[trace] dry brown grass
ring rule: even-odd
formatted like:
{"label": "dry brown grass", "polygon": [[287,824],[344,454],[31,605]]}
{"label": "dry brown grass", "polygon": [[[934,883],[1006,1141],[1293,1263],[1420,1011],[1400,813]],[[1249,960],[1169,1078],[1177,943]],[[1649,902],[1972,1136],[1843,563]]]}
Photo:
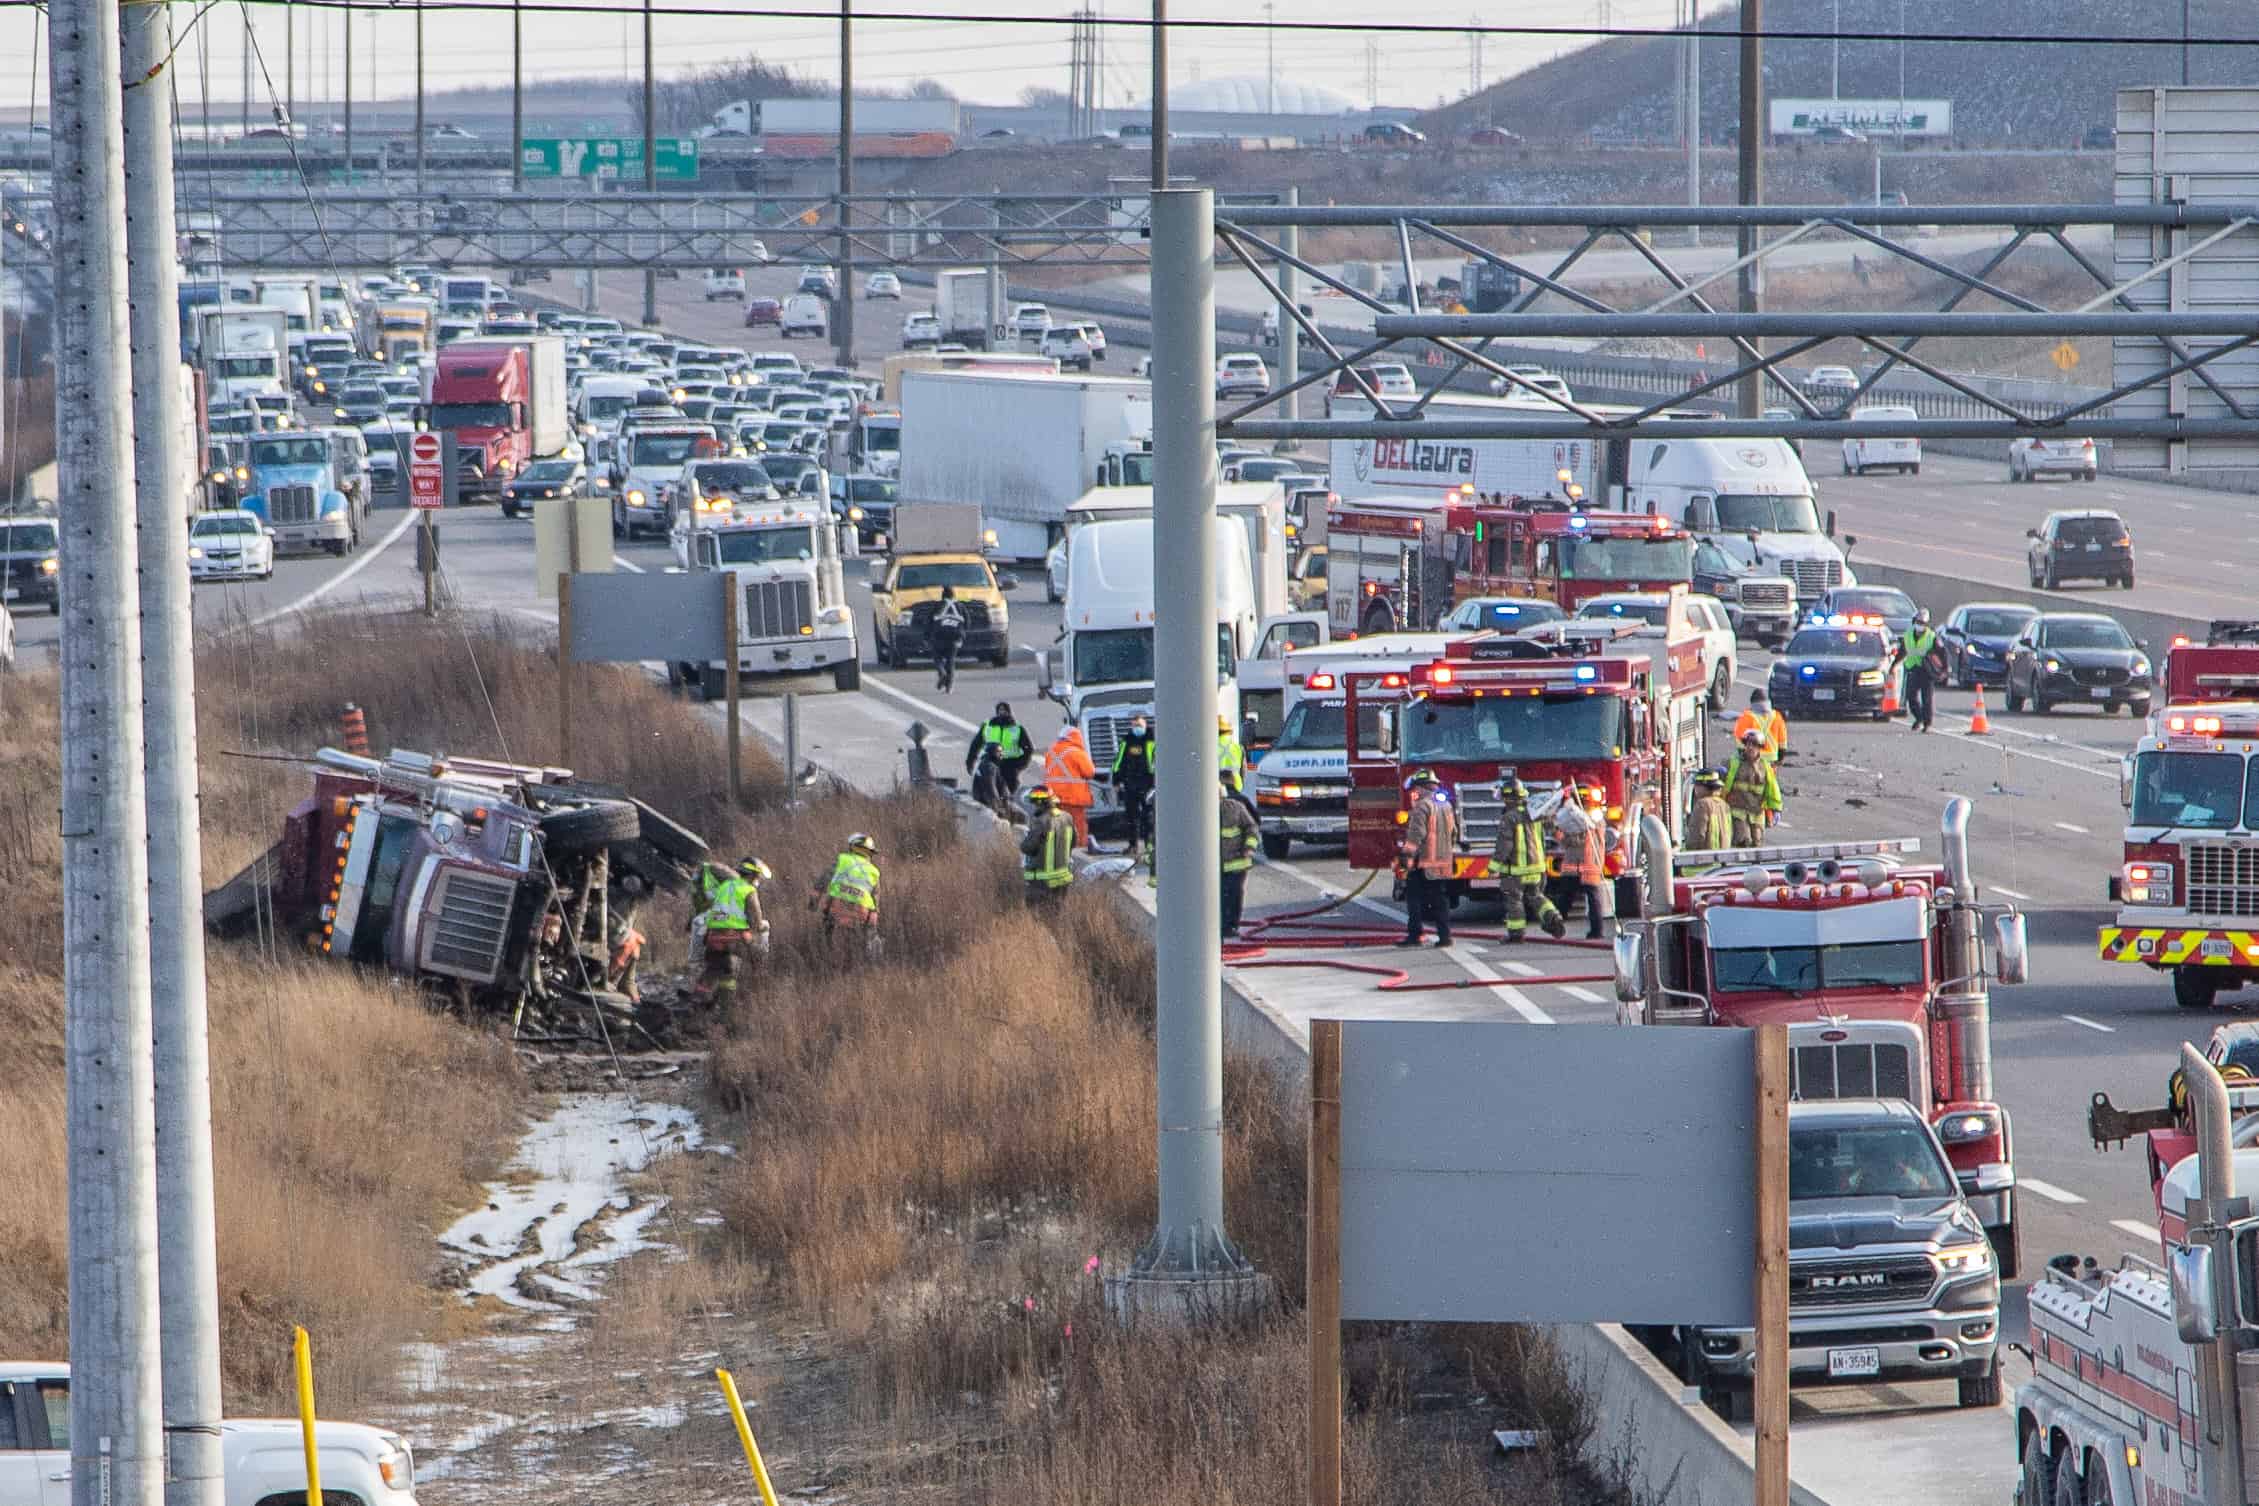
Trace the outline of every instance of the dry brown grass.
{"label": "dry brown grass", "polygon": [[[0,402],[8,428],[8,444],[0,449],[0,505],[12,498],[35,471],[55,460],[54,378],[43,374],[30,377],[0,381]],[[0,347],[12,352],[17,349],[18,333],[11,321],[0,317]]]}

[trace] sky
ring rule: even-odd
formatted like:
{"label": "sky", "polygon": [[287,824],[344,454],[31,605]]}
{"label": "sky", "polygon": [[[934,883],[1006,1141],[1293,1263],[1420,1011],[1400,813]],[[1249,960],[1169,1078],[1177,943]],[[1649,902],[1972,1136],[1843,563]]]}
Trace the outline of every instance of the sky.
{"label": "sky", "polygon": [[[967,100],[1009,104],[1029,85],[1064,89],[1068,75],[1068,28],[1064,26],[933,21],[857,23],[857,85],[905,85],[919,78],[938,78]],[[753,52],[817,80],[837,81],[837,24],[814,0],[754,0],[769,9],[808,9],[807,18],[660,17],[654,22],[656,67],[662,76]],[[528,81],[640,70],[640,16],[593,15],[586,22],[550,13],[526,20]],[[1481,15],[1490,24],[1591,25],[1605,13],[1615,26],[1668,26],[1678,0],[1396,0],[1382,11],[1390,20],[1450,25]],[[1464,94],[1471,82],[1468,40],[1458,33],[1447,38],[1377,36],[1372,57],[1380,103],[1423,108]],[[432,12],[425,19],[427,87],[433,90],[508,82],[511,27],[507,14]],[[241,3],[214,3],[178,54],[185,103],[197,101],[205,74],[213,101],[241,98],[245,24]],[[413,93],[412,23],[405,6],[396,12],[354,14],[355,99]],[[1275,38],[1277,72],[1366,102],[1367,47],[1357,34],[1337,32]],[[20,121],[36,87],[39,114],[46,115],[43,27],[28,5],[0,8],[0,119]],[[1171,80],[1264,75],[1267,61],[1264,32],[1176,34],[1171,40]],[[336,97],[345,47],[343,12],[299,12],[293,23],[297,99]],[[1067,18],[1086,0],[861,0],[869,9],[1015,18]],[[1107,105],[1143,102],[1150,70],[1144,31],[1108,32],[1103,82]],[[1558,39],[1487,38],[1483,44],[1482,81],[1493,83],[1572,46]],[[258,46],[279,97],[284,88],[284,6],[251,5]],[[1273,7],[1262,0],[1172,0],[1171,18],[1262,21]],[[1374,0],[1289,0],[1278,12],[1301,21],[1360,21],[1376,14]],[[1149,16],[1150,0],[1088,0],[1104,14]],[[176,4],[176,25],[192,11]]]}

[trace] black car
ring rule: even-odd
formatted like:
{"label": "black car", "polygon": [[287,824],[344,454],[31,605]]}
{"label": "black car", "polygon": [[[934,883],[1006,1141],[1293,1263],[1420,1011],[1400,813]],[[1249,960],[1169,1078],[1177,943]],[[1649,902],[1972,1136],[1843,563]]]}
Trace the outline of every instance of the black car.
{"label": "black car", "polygon": [[831,478],[831,506],[836,517],[855,522],[861,542],[872,543],[878,535],[892,532],[898,485],[892,478],[873,476],[835,476]]}
{"label": "black car", "polygon": [[522,512],[531,512],[533,503],[539,500],[579,496],[587,491],[587,474],[584,464],[570,459],[547,459],[534,461],[501,491],[499,506],[504,518],[515,518]]}
{"label": "black car", "polygon": [[28,517],[0,517],[0,599],[12,607],[44,603],[51,615],[60,615],[58,533],[56,519],[44,516]]}
{"label": "black car", "polygon": [[335,395],[333,414],[341,422],[357,426],[382,421],[386,416],[390,396],[372,380],[367,382],[352,382],[340,388]]}
{"label": "black car", "polygon": [[2151,664],[2143,648],[2115,619],[2098,613],[2043,613],[2026,625],[2010,647],[2005,676],[2005,699],[2009,711],[2022,711],[2027,703],[2042,715],[2065,701],[2097,704],[2106,715],[2124,705],[2134,716],[2145,717],[2150,710],[2153,685]]}
{"label": "black car", "polygon": [[2052,512],[2038,528],[2027,530],[2027,568],[2032,588],[2053,590],[2068,580],[2093,579],[2131,589],[2136,581],[2134,551],[2129,529],[2115,512],[2099,509]]}
{"label": "black car", "polygon": [[1891,636],[1880,626],[1806,625],[1789,640],[1769,671],[1768,686],[1771,703],[1785,714],[1796,716],[1866,716],[1882,720],[1885,688],[1890,672]]}
{"label": "black car", "polygon": [[1825,591],[1809,615],[1812,621],[1832,626],[1871,624],[1878,622],[1894,636],[1902,636],[1912,625],[1917,606],[1906,593],[1895,588],[1876,586],[1838,586]]}
{"label": "black car", "polygon": [[2038,614],[2038,609],[2025,604],[2005,602],[1966,603],[1953,609],[1940,631],[1940,641],[1953,683],[1966,690],[1980,683],[1996,686],[2005,684],[2008,653],[2013,641]]}

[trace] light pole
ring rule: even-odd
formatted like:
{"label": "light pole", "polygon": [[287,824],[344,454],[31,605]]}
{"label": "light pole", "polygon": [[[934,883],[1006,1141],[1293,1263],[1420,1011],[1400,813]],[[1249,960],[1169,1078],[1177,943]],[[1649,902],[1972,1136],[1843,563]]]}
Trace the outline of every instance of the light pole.
{"label": "light pole", "polygon": [[1831,0],[1831,48],[1830,97],[1831,103],[1840,100],[1840,0]]}

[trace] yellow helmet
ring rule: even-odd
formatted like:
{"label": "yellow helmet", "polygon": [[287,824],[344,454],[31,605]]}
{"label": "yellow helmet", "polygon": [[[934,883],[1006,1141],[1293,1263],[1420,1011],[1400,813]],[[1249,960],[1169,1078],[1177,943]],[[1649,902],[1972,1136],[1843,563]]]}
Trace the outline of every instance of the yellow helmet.
{"label": "yellow helmet", "polygon": [[866,833],[857,832],[851,835],[846,843],[848,850],[861,852],[873,856],[878,855],[874,839]]}
{"label": "yellow helmet", "polygon": [[1045,786],[1038,785],[1028,792],[1028,798],[1031,802],[1040,803],[1050,803],[1054,798],[1053,793]]}
{"label": "yellow helmet", "polygon": [[1217,722],[1219,732],[1229,732],[1231,724],[1228,715],[1218,713]]}

